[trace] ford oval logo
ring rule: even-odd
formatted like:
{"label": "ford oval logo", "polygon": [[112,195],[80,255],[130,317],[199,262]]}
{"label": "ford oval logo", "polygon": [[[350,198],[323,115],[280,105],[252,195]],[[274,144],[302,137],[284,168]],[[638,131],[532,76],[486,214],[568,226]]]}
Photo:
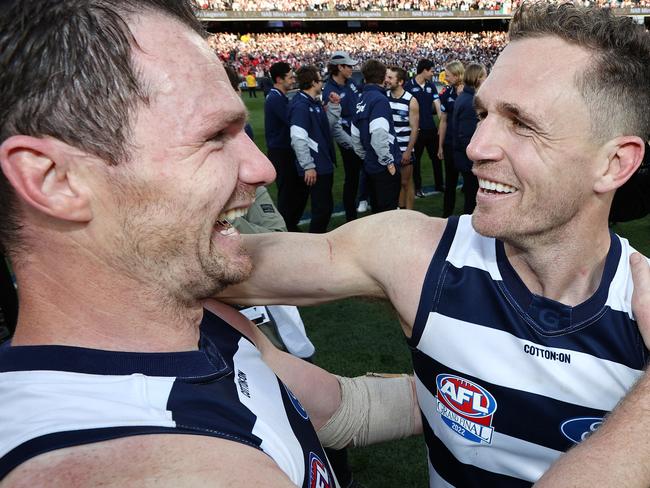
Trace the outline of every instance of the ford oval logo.
{"label": "ford oval logo", "polygon": [[603,423],[603,418],[593,417],[580,417],[567,420],[561,424],[560,429],[562,433],[566,438],[575,443],[579,443],[585,439],[590,435],[597,430],[597,428]]}

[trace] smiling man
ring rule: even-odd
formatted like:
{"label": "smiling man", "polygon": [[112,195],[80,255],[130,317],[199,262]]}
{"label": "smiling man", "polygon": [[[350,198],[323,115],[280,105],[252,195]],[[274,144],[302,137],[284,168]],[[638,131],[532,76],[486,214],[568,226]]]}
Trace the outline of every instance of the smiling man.
{"label": "smiling man", "polygon": [[230,297],[249,293],[257,301],[308,304],[349,296],[372,296],[390,299],[398,312],[412,353],[430,463],[431,487],[523,487],[532,485],[564,451],[590,434],[643,373],[648,356],[629,305],[633,287],[629,263],[633,251],[627,241],[609,232],[608,215],[614,193],[636,170],[643,159],[644,143],[650,136],[650,37],[633,19],[613,17],[612,11],[542,3],[523,5],[510,24],[510,41],[477,94],[478,127],[467,150],[480,184],[474,215],[442,220],[400,210],[350,223],[324,236],[288,235],[250,237],[246,242],[257,266],[245,289],[225,290]]}
{"label": "smiling man", "polygon": [[[256,186],[273,181],[274,169],[243,131],[247,114],[188,4],[174,0],[23,0],[4,3],[0,18],[0,198],[0,244],[11,258],[18,283],[20,310],[14,339],[0,347],[0,486],[201,486],[242,487],[338,486],[315,430],[324,426],[333,442],[358,444],[373,440],[375,413],[389,413],[380,425],[405,425],[404,436],[417,431],[416,409],[407,407],[412,390],[410,380],[341,379],[277,350],[243,316],[207,297],[247,277],[252,265],[229,221],[243,214],[252,203]],[[346,416],[346,399],[362,400],[362,415]],[[399,399],[391,416],[382,387],[389,384],[388,395]],[[371,409],[373,395],[382,400],[381,409]],[[345,423],[352,416],[357,430]],[[345,436],[336,419],[344,421]],[[354,395],[361,386],[366,396]]]}

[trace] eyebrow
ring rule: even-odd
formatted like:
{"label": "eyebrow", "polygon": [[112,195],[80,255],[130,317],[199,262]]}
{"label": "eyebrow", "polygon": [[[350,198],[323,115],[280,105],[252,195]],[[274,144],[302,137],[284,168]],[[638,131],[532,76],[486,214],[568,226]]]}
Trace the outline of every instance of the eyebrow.
{"label": "eyebrow", "polygon": [[249,111],[247,110],[239,110],[226,113],[225,115],[220,112],[213,112],[206,115],[205,133],[211,137],[212,137],[231,125],[239,125],[243,126],[247,121],[249,117]]}
{"label": "eyebrow", "polygon": [[[519,105],[505,102],[498,102],[496,107],[497,111],[503,113],[519,120],[534,129],[541,132],[544,131],[538,118],[520,106]],[[482,101],[479,96],[475,96],[473,106],[478,111],[487,110],[484,103]]]}

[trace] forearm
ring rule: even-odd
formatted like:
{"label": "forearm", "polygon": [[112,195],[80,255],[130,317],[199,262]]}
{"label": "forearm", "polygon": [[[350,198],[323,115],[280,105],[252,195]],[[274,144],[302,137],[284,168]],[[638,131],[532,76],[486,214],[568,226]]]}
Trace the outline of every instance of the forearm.
{"label": "forearm", "polygon": [[443,147],[447,129],[447,116],[443,115],[440,120],[440,124],[438,129],[439,139],[439,147]]}
{"label": "forearm", "polygon": [[377,155],[378,161],[381,165],[386,166],[395,162],[393,155],[390,150],[390,139],[394,137],[383,128],[377,128],[370,133],[370,144]]}
{"label": "forearm", "polygon": [[417,128],[414,130],[412,130],[410,135],[409,140],[406,151],[410,153],[412,153],[414,149],[415,145],[417,141],[418,133]]}
{"label": "forearm", "polygon": [[316,166],[310,152],[310,149],[308,140],[303,133],[305,129],[296,128],[296,126],[291,126],[291,144],[299,164],[304,170],[314,169]]}
{"label": "forearm", "polygon": [[[277,233],[241,236],[254,264],[254,269],[249,279],[241,284],[227,288],[220,293],[219,298],[230,303],[255,305],[268,304],[312,305],[350,296],[364,296],[385,297],[384,293],[375,280],[368,276],[360,266],[356,253],[352,250],[355,240],[363,242],[362,230],[358,232],[348,232],[349,238],[337,239],[343,234],[338,229],[326,234]],[[353,229],[361,226],[345,226]]]}
{"label": "forearm", "polygon": [[355,152],[362,160],[365,159],[365,150],[361,142],[360,135],[358,129],[354,126],[352,126],[351,131],[351,138],[352,146]]}
{"label": "forearm", "polygon": [[352,149],[352,143],[351,136],[343,129],[340,116],[341,114],[341,105],[330,103],[328,107],[327,115],[331,133],[333,138],[338,144],[346,149]]}
{"label": "forearm", "polygon": [[317,431],[323,446],[340,449],[349,445],[353,447],[361,447],[385,441],[405,438],[422,432],[421,418],[417,404],[414,378],[406,375],[391,375],[368,373],[366,375],[354,378],[337,377],[341,387],[340,405],[324,426]]}

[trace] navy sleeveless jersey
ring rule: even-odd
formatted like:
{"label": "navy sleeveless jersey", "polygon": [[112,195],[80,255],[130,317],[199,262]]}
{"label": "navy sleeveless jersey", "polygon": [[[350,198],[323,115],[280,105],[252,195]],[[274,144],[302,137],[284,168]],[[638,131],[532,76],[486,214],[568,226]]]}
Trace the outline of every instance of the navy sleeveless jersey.
{"label": "navy sleeveless jersey", "polygon": [[270,456],[295,484],[306,488],[338,486],[327,459],[306,412],[297,399],[261,359],[261,354],[250,341],[215,315],[204,311],[199,350],[173,353],[138,353],[105,351],[65,346],[1,346],[0,352],[0,480],[20,464],[37,455],[60,448],[141,434],[187,434],[219,437],[260,449]]}
{"label": "navy sleeveless jersey", "polygon": [[502,242],[481,236],[472,229],[471,216],[450,219],[426,276],[412,335],[410,340],[418,395],[428,450],[431,487],[530,487],[563,452],[592,433],[642,374],[648,356],[631,311],[632,282],[628,258],[633,251],[626,240],[613,234],[600,286],[590,299],[573,307],[533,294],[526,288],[509,263]]}

